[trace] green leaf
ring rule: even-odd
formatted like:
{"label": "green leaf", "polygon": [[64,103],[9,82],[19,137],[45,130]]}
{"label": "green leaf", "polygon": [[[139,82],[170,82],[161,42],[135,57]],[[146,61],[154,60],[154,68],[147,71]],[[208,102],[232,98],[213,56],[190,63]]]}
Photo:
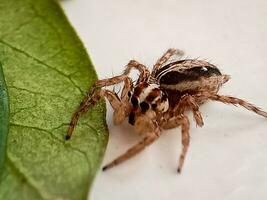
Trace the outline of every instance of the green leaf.
{"label": "green leaf", "polygon": [[[0,0],[0,63],[2,64],[9,96],[10,113],[9,118],[9,130],[7,142],[7,156],[0,184],[0,199],[14,200],[63,199],[86,199],[89,188],[102,159],[107,141],[107,130],[105,120],[105,104],[101,102],[86,114],[82,116],[71,140],[66,143],[64,139],[71,117],[73,113],[83,98],[86,92],[97,78],[94,68],[82,44],[67,20],[57,2],[53,0]],[[4,154],[4,147],[1,140],[0,157]]]}

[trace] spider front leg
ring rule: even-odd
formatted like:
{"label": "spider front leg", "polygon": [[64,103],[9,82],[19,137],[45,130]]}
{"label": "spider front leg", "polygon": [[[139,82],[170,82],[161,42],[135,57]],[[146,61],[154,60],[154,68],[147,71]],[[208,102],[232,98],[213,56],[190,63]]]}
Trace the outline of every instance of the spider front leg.
{"label": "spider front leg", "polygon": [[99,80],[93,85],[96,87],[101,87],[113,85],[117,84],[125,80],[125,79],[128,75],[132,69],[135,69],[139,71],[140,73],[138,81],[145,81],[150,75],[150,73],[146,66],[145,66],[141,64],[137,61],[133,60],[130,60],[126,66],[122,75],[117,76],[110,78]]}
{"label": "spider front leg", "polygon": [[192,110],[194,118],[198,126],[202,127],[204,124],[202,116],[200,111],[199,110],[199,106],[194,97],[190,95],[186,94],[187,95],[182,96],[178,104],[174,109],[173,111],[174,115],[183,114],[184,114],[184,112],[188,107]]}
{"label": "spider front leg", "polygon": [[201,99],[199,100],[206,99],[210,99],[216,101],[217,101],[228,104],[239,105],[253,112],[266,118],[267,118],[267,112],[263,111],[259,108],[252,104],[244,100],[234,97],[230,96],[226,96],[213,93],[207,92],[203,92],[193,96],[195,96],[195,98]]}
{"label": "spider front leg", "polygon": [[189,147],[190,141],[190,136],[189,131],[190,123],[188,117],[183,115],[184,114],[180,114],[180,115],[172,117],[162,124],[163,129],[167,129],[179,126],[180,125],[181,125],[182,145],[183,145],[181,154],[180,154],[178,166],[177,171],[179,173],[181,173],[185,158]]}
{"label": "spider front leg", "polygon": [[183,56],[184,54],[185,53],[181,50],[177,49],[168,49],[162,56],[162,57],[158,59],[155,65],[153,67],[152,74],[153,78],[157,70],[161,68],[163,64],[167,62],[173,55]]}
{"label": "spider front leg", "polygon": [[155,125],[155,130],[152,132],[147,134],[147,136],[141,141],[135,145],[131,148],[129,149],[123,154],[116,159],[114,160],[110,163],[106,165],[102,168],[103,170],[104,171],[113,167],[125,161],[134,156],[140,152],[147,146],[153,143],[160,135],[160,129],[156,123]]}
{"label": "spider front leg", "polygon": [[140,73],[139,77],[137,81],[137,83],[143,82],[147,80],[149,78],[150,74],[149,69],[148,71],[147,67],[135,60],[130,60],[126,67],[125,71],[124,69],[124,74],[127,75],[128,75],[131,69],[133,68],[137,69]]}
{"label": "spider front leg", "polygon": [[126,102],[124,101],[129,101],[129,92],[131,92],[133,88],[133,84],[132,80],[128,77],[124,80],[124,86],[121,93],[121,101]]}
{"label": "spider front leg", "polygon": [[[124,114],[128,112],[126,108],[128,108],[127,105],[122,105],[121,101],[117,94],[108,90],[100,89],[100,87],[113,85],[121,82],[124,81],[125,83],[123,91],[130,90],[131,88],[131,82],[129,78],[125,75],[120,75],[122,76],[117,76],[112,78],[100,80],[96,82],[92,89],[90,93],[89,92],[73,115],[67,132],[66,139],[66,140],[70,139],[74,129],[77,124],[79,118],[83,113],[87,112],[90,107],[91,106],[96,104],[101,98],[102,97],[106,97],[110,103],[114,110],[114,116],[115,114],[114,121],[116,123],[118,123],[123,120],[122,117],[127,116]],[[121,114],[116,114],[118,113],[123,113]]]}
{"label": "spider front leg", "polygon": [[124,82],[124,86],[121,93],[120,99],[118,98],[120,102],[112,104],[112,100],[113,98],[109,100],[114,111],[113,112],[113,123],[116,125],[121,124],[125,118],[129,115],[131,109],[131,105],[129,99],[130,99],[129,92],[132,91],[133,85],[131,79],[127,77]]}

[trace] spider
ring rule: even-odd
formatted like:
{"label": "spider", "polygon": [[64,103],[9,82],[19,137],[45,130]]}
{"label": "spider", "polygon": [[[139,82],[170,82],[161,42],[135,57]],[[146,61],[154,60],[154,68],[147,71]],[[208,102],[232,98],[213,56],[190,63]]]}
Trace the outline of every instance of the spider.
{"label": "spider", "polygon": [[[219,95],[218,91],[221,86],[231,78],[228,75],[222,74],[218,68],[212,64],[202,60],[190,59],[180,59],[184,54],[183,51],[176,49],[168,49],[152,68],[154,69],[150,72],[147,67],[134,60],[130,61],[121,75],[106,79],[96,81],[92,88],[73,115],[66,137],[67,141],[71,136],[73,131],[81,114],[87,112],[89,108],[95,104],[103,97],[109,101],[113,109],[113,123],[116,125],[121,124],[127,117],[129,124],[133,125],[135,130],[143,136],[143,140],[135,145],[113,161],[103,167],[103,171],[109,169],[125,161],[140,152],[147,146],[151,144],[160,137],[162,130],[181,126],[182,150],[179,159],[177,172],[181,173],[184,162],[189,146],[190,140],[189,129],[190,125],[189,120],[185,113],[186,110],[191,110],[197,125],[202,127],[204,123],[199,108],[200,105],[208,100],[213,100],[228,104],[239,105],[262,116],[267,118],[267,112],[262,111],[261,109],[246,101],[235,97],[229,96]],[[103,89],[103,87],[118,84],[124,81],[124,85],[120,95],[110,90]],[[140,73],[135,85],[128,75],[133,68],[140,72]],[[173,55],[179,56],[180,60],[173,62],[168,62]]]}

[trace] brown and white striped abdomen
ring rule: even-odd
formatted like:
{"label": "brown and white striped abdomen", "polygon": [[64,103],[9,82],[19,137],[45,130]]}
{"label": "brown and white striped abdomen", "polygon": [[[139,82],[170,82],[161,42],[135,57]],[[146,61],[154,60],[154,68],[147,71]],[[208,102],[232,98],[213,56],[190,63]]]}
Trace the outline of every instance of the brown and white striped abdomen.
{"label": "brown and white striped abdomen", "polygon": [[159,81],[161,88],[180,91],[180,92],[189,90],[200,91],[204,89],[210,91],[217,92],[219,88],[223,83],[227,81],[229,77],[221,74],[221,73],[217,67],[205,61],[197,60],[181,60],[174,62],[167,64],[169,65],[164,66],[157,71],[154,77]]}

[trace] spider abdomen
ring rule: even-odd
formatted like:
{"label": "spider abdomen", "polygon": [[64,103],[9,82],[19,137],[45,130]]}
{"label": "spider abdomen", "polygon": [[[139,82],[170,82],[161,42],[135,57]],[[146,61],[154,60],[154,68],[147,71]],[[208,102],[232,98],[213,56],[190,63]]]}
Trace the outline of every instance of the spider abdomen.
{"label": "spider abdomen", "polygon": [[199,90],[205,89],[212,90],[217,90],[221,84],[225,82],[224,77],[221,73],[219,69],[215,66],[205,61],[193,60],[178,60],[180,61],[173,62],[161,68],[155,75],[160,84],[161,88],[174,90],[181,91],[193,90],[197,92]]}

